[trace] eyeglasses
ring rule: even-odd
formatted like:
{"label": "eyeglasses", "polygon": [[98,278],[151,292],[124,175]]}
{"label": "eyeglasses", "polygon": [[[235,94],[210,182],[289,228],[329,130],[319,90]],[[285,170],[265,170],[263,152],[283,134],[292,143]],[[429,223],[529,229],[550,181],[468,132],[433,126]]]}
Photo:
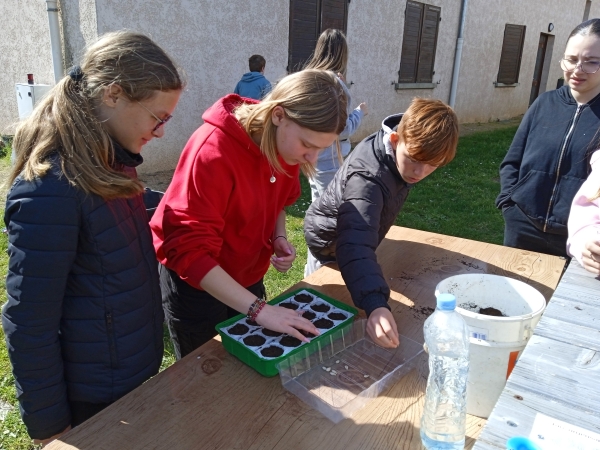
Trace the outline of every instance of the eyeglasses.
{"label": "eyeglasses", "polygon": [[172,115],[168,115],[165,119],[161,119],[158,117],[151,111],[141,103],[138,100],[137,103],[141,106],[155,118],[158,122],[158,124],[154,127],[152,131],[153,133],[157,131],[160,127],[167,123],[173,116]]}
{"label": "eyeglasses", "polygon": [[600,70],[600,61],[585,61],[581,62],[576,60],[567,59],[563,58],[560,61],[561,68],[566,72],[571,72],[575,71],[578,67],[585,73],[590,74],[594,74]]}

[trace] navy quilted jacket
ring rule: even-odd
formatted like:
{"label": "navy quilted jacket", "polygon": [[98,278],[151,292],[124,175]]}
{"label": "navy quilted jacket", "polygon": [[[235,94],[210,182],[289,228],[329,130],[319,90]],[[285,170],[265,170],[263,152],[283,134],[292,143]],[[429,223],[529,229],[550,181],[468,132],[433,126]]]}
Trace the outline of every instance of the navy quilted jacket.
{"label": "navy quilted jacket", "polygon": [[[2,319],[23,419],[32,438],[45,439],[69,426],[71,420],[68,400],[107,404],[117,400],[158,372],[163,354],[162,329],[163,317],[156,259],[142,195],[106,201],[95,195],[88,195],[73,187],[60,175],[59,160],[55,156],[51,171],[44,177],[30,182],[18,177],[9,191],[4,218],[9,233],[7,288],[8,300],[2,311]],[[141,162],[141,156],[116,149],[117,167],[135,176],[135,166]]]}

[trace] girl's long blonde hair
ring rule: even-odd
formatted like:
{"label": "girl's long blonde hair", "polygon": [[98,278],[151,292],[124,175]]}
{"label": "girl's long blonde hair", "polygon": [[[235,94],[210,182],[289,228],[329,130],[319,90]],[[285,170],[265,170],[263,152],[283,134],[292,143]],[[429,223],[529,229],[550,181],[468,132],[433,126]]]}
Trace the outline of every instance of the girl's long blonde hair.
{"label": "girl's long blonde hair", "polygon": [[64,76],[34,110],[30,117],[23,121],[17,129],[13,142],[13,147],[16,153],[16,161],[9,177],[9,185],[20,175],[28,181],[44,176],[51,167],[49,156],[56,152],[60,157],[61,172],[71,184],[89,194],[96,194],[106,199],[134,196],[144,190],[141,182],[113,169],[114,153],[110,137],[97,116],[97,110],[104,90],[114,84],[119,85],[130,100],[137,101],[149,99],[159,91],[181,90],[184,86],[181,74],[167,54],[148,37],[138,33],[121,31],[105,34],[87,50],[82,62],[79,77]]}
{"label": "girl's long blonde hair", "polygon": [[[313,69],[308,69],[286,76],[279,82],[263,101],[257,104],[241,104],[235,111],[235,116],[245,130],[250,136],[261,135],[260,149],[275,170],[281,173],[285,173],[277,158],[276,133],[277,128],[272,122],[271,117],[273,109],[278,106],[282,107],[287,117],[300,126],[316,132],[340,134],[345,128],[347,117],[347,97],[337,77],[333,72]],[[302,171],[308,176],[314,175],[315,169],[310,163],[301,164]]]}

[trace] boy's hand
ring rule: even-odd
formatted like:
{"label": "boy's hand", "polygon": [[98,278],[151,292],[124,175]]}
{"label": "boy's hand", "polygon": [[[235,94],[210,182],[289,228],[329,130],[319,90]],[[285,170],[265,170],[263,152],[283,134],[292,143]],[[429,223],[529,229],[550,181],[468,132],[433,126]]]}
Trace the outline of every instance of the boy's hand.
{"label": "boy's hand", "polygon": [[271,263],[276,270],[283,273],[287,272],[291,268],[294,261],[296,257],[296,252],[294,246],[285,239],[283,238],[277,238],[273,243],[274,254],[271,258]]}
{"label": "boy's hand", "polygon": [[384,307],[381,307],[374,310],[371,314],[368,319],[366,328],[369,335],[376,344],[386,348],[396,348],[399,344],[399,338],[396,323],[390,310]]}
{"label": "boy's hand", "polygon": [[358,107],[362,112],[364,116],[367,116],[369,112],[368,111],[368,107],[366,102],[361,102]]}

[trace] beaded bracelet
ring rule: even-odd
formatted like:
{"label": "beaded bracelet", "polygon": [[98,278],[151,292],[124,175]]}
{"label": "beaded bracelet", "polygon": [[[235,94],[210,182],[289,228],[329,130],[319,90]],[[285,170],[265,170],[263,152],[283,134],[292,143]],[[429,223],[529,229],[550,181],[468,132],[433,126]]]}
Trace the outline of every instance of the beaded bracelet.
{"label": "beaded bracelet", "polygon": [[255,321],[256,318],[266,304],[266,301],[262,298],[257,297],[255,301],[250,306],[246,317],[252,321]]}

